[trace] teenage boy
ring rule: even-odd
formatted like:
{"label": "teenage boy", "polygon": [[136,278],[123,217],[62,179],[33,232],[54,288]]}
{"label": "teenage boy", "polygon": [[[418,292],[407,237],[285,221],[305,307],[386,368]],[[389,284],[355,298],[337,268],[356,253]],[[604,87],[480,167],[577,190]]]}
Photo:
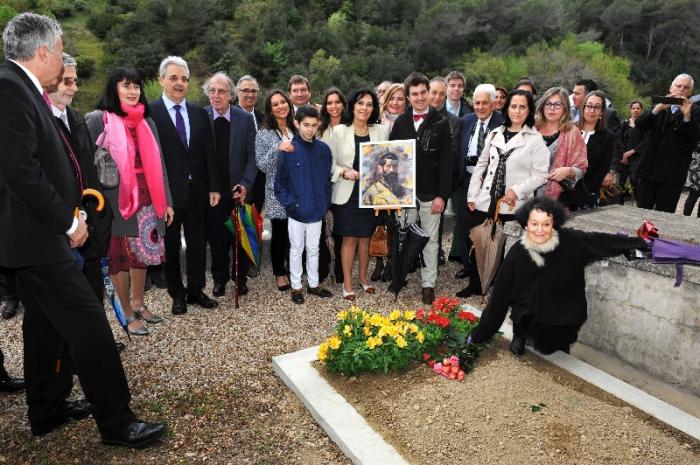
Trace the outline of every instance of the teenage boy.
{"label": "teenage boy", "polygon": [[311,105],[303,105],[295,112],[295,124],[298,130],[292,141],[293,150],[289,152],[280,151],[274,189],[275,195],[287,211],[290,248],[289,266],[292,290],[291,298],[296,305],[304,302],[301,279],[302,271],[302,255],[306,246],[306,267],[308,283],[307,293],[326,298],[332,296],[331,292],[319,286],[319,242],[322,226],[322,220],[330,205],[331,193],[331,174],[332,156],[330,147],[315,137],[320,122],[319,111]]}

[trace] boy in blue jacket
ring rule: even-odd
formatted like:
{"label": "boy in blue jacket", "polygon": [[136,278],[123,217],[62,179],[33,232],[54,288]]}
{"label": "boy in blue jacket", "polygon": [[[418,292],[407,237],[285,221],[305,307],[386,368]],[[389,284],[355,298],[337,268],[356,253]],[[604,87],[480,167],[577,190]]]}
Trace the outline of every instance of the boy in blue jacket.
{"label": "boy in blue jacket", "polygon": [[307,293],[326,298],[332,296],[331,292],[319,286],[319,243],[323,218],[330,206],[331,192],[331,174],[332,156],[330,148],[322,141],[315,139],[320,120],[318,110],[311,105],[304,105],[298,109],[295,115],[295,124],[299,130],[292,140],[294,150],[290,152],[280,151],[274,188],[275,195],[281,204],[285,207],[288,219],[288,227],[290,246],[290,254],[289,265],[292,290],[291,296],[293,303],[300,304],[304,302],[301,279],[302,271],[302,255],[306,245],[306,267],[308,283]]}

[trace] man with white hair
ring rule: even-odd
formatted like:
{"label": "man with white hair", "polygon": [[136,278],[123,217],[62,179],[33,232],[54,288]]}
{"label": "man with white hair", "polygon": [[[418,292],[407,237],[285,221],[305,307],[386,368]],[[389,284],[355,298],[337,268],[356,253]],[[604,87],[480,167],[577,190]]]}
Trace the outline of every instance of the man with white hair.
{"label": "man with white hair", "polygon": [[[165,244],[165,272],[169,295],[173,298],[172,312],[175,316],[187,313],[187,304],[196,304],[204,308],[215,308],[219,302],[210,298],[204,293],[206,261],[206,221],[208,208],[218,205],[221,191],[212,130],[208,115],[202,107],[186,101],[190,75],[187,63],[181,57],[169,56],[162,61],[159,68],[159,81],[164,93],[161,97],[150,103],[152,117],[157,127],[174,205],[174,219],[166,229]],[[186,243],[186,260],[187,288],[183,285],[180,263],[181,237],[182,228]]]}
{"label": "man with white hair", "polygon": [[659,103],[635,121],[637,128],[647,134],[647,143],[640,159],[637,174],[638,178],[637,207],[674,213],[683,187],[686,180],[693,150],[700,139],[700,108],[689,101],[694,85],[693,78],[687,74],[680,74],[673,81],[670,87],[668,96],[679,99],[680,103],[673,105]]}
{"label": "man with white hair", "polygon": [[239,107],[231,105],[233,82],[224,72],[217,72],[204,82],[203,88],[211,103],[205,109],[213,126],[217,164],[220,174],[222,191],[223,195],[218,205],[209,207],[207,233],[211,256],[211,271],[214,283],[213,292],[215,297],[224,296],[227,282],[238,274],[237,282],[239,295],[248,294],[247,277],[249,262],[241,246],[237,244],[239,251],[238,269],[231,269],[230,253],[233,238],[224,223],[230,216],[236,203],[251,198],[251,191],[257,172],[255,160],[255,140],[256,134],[254,116]]}
{"label": "man with white hair", "polygon": [[[54,19],[31,13],[22,13],[9,21],[3,33],[5,61],[0,67],[0,139],[3,145],[0,170],[0,265],[16,271],[22,301],[25,308],[23,331],[28,417],[32,434],[36,436],[47,434],[68,422],[93,415],[105,444],[135,447],[146,445],[165,433],[165,424],[139,422],[129,407],[130,397],[129,388],[104,310],[79,267],[73,249],[82,246],[88,238],[88,229],[83,216],[77,212],[82,193],[83,177],[70,141],[59,130],[50,108],[51,102],[43,87],[55,86],[62,69],[62,30]],[[67,401],[75,373],[78,377],[87,400]]]}
{"label": "man with white hair", "polygon": [[455,221],[452,245],[449,257],[462,263],[463,267],[456,275],[457,280],[469,276],[469,251],[471,244],[469,237],[469,231],[472,226],[470,220],[470,212],[466,205],[468,187],[478,159],[485,145],[489,132],[503,124],[503,117],[499,111],[494,110],[494,104],[496,92],[495,87],[491,84],[478,84],[473,93],[473,113],[468,114],[461,118],[460,144],[458,165],[459,173],[455,183],[456,187],[452,196],[452,202],[455,213]]}

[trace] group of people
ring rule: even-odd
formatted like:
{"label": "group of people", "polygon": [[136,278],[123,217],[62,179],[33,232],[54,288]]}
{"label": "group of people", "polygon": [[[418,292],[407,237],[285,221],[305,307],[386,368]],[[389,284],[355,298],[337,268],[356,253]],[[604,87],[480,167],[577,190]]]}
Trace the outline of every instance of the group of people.
{"label": "group of people", "polygon": [[[228,282],[236,280],[239,295],[248,293],[247,276],[255,274],[241,246],[224,224],[237,204],[251,202],[271,221],[271,266],[279,292],[290,292],[293,303],[304,303],[303,272],[307,277],[306,294],[323,299],[333,294],[321,285],[332,269],[345,301],[356,299],[353,270],[357,258],[359,289],[368,294],[376,292],[369,276],[369,243],[378,221],[372,209],[360,208],[360,143],[415,139],[415,207],[402,210],[408,222],[418,222],[429,239],[422,253],[421,298],[426,305],[434,302],[439,264],[445,260],[441,242],[445,208],[450,198],[456,217],[449,259],[463,265],[456,278],[471,278],[458,297],[483,293],[468,231],[488,218],[531,220],[515,216],[515,210],[533,199],[558,199],[569,211],[596,205],[599,188],[612,183],[615,175],[633,181],[638,206],[674,212],[700,132],[700,109],[689,102],[694,80],[684,73],[673,81],[668,94],[680,100],[676,105],[659,104],[643,115],[641,102],[631,102],[631,118],[621,124],[606,95],[590,80],[578,80],[571,93],[557,86],[538,96],[534,81],[523,77],[512,91],[487,83],[477,85],[470,101],[466,100],[464,75],[456,71],[431,79],[415,71],[401,83],[382,82],[376,89],[361,88],[346,97],[337,87],[326,90],[320,105],[312,105],[309,79],[292,75],[287,90],[271,89],[257,111],[259,84],[253,76],[242,76],[236,83],[224,73],[213,74],[202,86],[211,104],[204,108],[187,100],[190,77],[187,61],[173,55],[165,58],[158,69],[163,95],[148,103],[142,76],[128,67],[112,70],[96,109],[83,117],[70,106],[79,84],[77,61],[62,51],[61,27],[53,19],[25,12],[10,20],[3,34],[6,62],[0,66],[0,91],[7,102],[0,110],[0,133],[6,153],[0,160],[0,212],[5,226],[0,233],[0,265],[9,288],[24,304],[25,373],[30,426],[34,435],[45,434],[65,422],[93,414],[106,444],[145,445],[164,433],[165,424],[139,421],[129,407],[129,389],[105,314],[102,257],[109,257],[108,273],[125,313],[130,335],[142,336],[163,319],[143,303],[148,268],[162,266],[174,316],[186,313],[190,304],[213,309],[219,303],[204,292],[207,243],[210,251],[213,298],[226,295]],[[379,183],[395,193],[395,158],[381,158]],[[75,371],[89,401],[66,402]],[[547,223],[549,234],[559,227],[558,211],[545,201],[533,207],[556,219]],[[93,199],[81,199],[84,189],[95,189],[106,197],[101,211]],[[2,370],[0,386],[25,386]],[[184,283],[180,262],[182,233],[186,242]],[[237,263],[230,258],[231,248],[240,248]],[[54,371],[56,357],[70,361]]]}

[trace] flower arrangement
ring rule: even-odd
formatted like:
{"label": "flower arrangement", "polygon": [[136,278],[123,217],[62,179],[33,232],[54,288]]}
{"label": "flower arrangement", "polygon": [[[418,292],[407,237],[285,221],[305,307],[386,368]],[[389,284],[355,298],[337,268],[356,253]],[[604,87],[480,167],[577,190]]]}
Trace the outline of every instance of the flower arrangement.
{"label": "flower arrangement", "polygon": [[335,333],[319,346],[318,358],[329,372],[353,376],[363,372],[383,373],[405,370],[412,361],[424,361],[435,371],[437,365],[441,375],[453,379],[461,379],[472,369],[482,347],[477,344],[467,343],[469,335],[478,323],[478,318],[473,313],[459,310],[459,299],[438,297],[430,310],[406,311],[393,310],[388,316],[377,313],[370,313],[355,306],[338,313]]}
{"label": "flower arrangement", "polygon": [[352,376],[365,371],[373,373],[405,370],[411,361],[417,360],[423,352],[424,335],[415,320],[415,312],[394,310],[387,317],[377,313],[369,313],[353,305],[350,309],[338,313],[335,334],[319,346],[318,358],[328,371]]}

